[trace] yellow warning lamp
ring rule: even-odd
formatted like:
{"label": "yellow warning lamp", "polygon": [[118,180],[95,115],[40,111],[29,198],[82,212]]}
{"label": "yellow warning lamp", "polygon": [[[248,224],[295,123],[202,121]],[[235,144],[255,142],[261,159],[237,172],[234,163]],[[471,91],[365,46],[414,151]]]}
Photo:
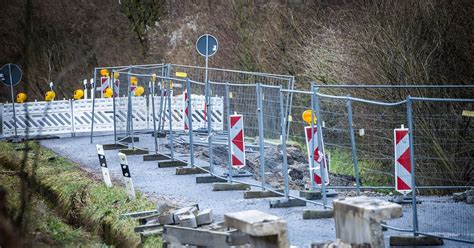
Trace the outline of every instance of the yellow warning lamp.
{"label": "yellow warning lamp", "polygon": [[138,84],[138,80],[137,77],[133,76],[130,78],[131,85],[132,84],[133,85],[137,85]]}
{"label": "yellow warning lamp", "polygon": [[315,121],[317,120],[316,115],[313,110],[307,110],[302,113],[302,117],[303,121],[304,121],[308,124],[311,125],[312,119],[314,116],[314,124],[318,123]]}
{"label": "yellow warning lamp", "polygon": [[100,72],[101,76],[104,77],[108,77],[109,75],[109,71],[106,69],[101,69]]}
{"label": "yellow warning lamp", "polygon": [[183,72],[176,72],[175,75],[180,78],[186,78],[187,77],[187,73]]}
{"label": "yellow warning lamp", "polygon": [[26,93],[21,92],[17,94],[16,98],[16,102],[18,103],[22,103],[26,102],[27,98],[27,97]]}
{"label": "yellow warning lamp", "polygon": [[118,72],[113,72],[113,75],[114,79],[118,79],[120,77],[120,73]]}
{"label": "yellow warning lamp", "polygon": [[104,97],[107,98],[111,98],[113,95],[113,90],[109,87],[107,87],[104,92]]}
{"label": "yellow warning lamp", "polygon": [[156,80],[156,75],[157,74],[153,73],[151,78],[152,82],[155,82]]}
{"label": "yellow warning lamp", "polygon": [[144,92],[144,87],[140,86],[139,86],[135,89],[134,94],[136,96],[141,96]]}
{"label": "yellow warning lamp", "polygon": [[50,90],[46,92],[45,97],[45,101],[54,101],[54,99],[56,95],[54,91]]}
{"label": "yellow warning lamp", "polygon": [[82,99],[83,95],[84,97],[84,91],[82,89],[78,89],[74,91],[74,93],[73,97],[75,100],[79,100]]}

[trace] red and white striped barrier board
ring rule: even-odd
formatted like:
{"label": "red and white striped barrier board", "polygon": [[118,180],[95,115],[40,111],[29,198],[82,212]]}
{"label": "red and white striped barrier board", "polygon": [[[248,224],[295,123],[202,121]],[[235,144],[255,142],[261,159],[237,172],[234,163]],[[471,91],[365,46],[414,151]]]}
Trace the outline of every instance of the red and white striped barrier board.
{"label": "red and white striped barrier board", "polygon": [[233,168],[237,168],[239,169],[245,167],[245,147],[244,138],[243,119],[243,115],[231,115],[229,119],[230,127],[229,131],[231,140],[231,164]]}
{"label": "red and white striped barrier board", "polygon": [[105,89],[109,87],[111,87],[109,79],[109,77],[101,77],[101,81],[100,79],[101,84],[101,88],[100,88],[103,96],[103,93],[105,93]]}
{"label": "red and white striped barrier board", "polygon": [[126,186],[127,192],[130,199],[134,199],[135,197],[135,192],[131,176],[129,169],[127,158],[125,154],[119,152],[118,154],[119,158],[124,181]]}
{"label": "red and white striped barrier board", "polygon": [[110,175],[106,160],[105,155],[105,153],[102,145],[98,144],[96,146],[99,159],[99,163],[101,168],[104,181],[107,187],[112,187],[112,183],[110,177]]}
{"label": "red and white striped barrier board", "polygon": [[189,128],[188,107],[187,101],[188,97],[187,91],[184,91],[184,106],[185,110],[184,117],[184,130],[187,131],[189,130]]}
{"label": "red and white striped barrier board", "polygon": [[[317,130],[316,125],[314,128],[312,133],[311,130],[311,126],[306,126],[305,129],[306,143],[307,147],[308,159],[310,170],[313,170],[313,178],[314,182],[318,185],[321,185],[322,180],[320,167],[323,162],[323,155],[319,148],[319,146],[317,136]],[[311,156],[310,158],[311,150],[311,142],[313,142],[313,137],[314,139],[314,150],[313,152],[314,166],[315,167],[311,168]],[[324,166],[325,180],[325,185],[329,184],[329,180],[327,166]]]}
{"label": "red and white striped barrier board", "polygon": [[394,136],[395,166],[395,186],[397,191],[403,194],[406,194],[412,191],[411,162],[410,157],[409,134],[409,130],[405,128],[398,129],[394,129]]}

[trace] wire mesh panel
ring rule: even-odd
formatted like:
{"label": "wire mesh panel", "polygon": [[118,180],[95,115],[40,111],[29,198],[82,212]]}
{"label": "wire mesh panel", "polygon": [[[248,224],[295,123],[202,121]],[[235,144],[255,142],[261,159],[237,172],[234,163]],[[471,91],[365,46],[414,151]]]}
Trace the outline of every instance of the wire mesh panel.
{"label": "wire mesh panel", "polygon": [[[470,102],[446,101],[432,101],[420,99],[413,102],[413,126],[415,173],[417,186],[425,188],[419,194],[435,194],[439,196],[424,198],[423,203],[418,206],[419,231],[444,237],[453,238],[474,242],[474,205],[468,203],[468,197],[474,195],[474,191],[459,188],[455,186],[474,186],[474,161],[472,155],[474,151],[474,123],[471,117],[462,114],[474,109],[474,99]],[[465,196],[454,199],[449,196],[453,193]],[[451,190],[441,189],[453,186]],[[437,223],[446,223],[441,226]]]}

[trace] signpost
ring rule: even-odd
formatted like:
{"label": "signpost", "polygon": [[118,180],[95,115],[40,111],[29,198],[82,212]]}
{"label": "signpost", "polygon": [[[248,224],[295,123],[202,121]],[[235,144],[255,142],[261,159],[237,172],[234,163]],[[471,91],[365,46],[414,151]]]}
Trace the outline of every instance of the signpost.
{"label": "signpost", "polygon": [[[196,50],[200,55],[205,57],[205,88],[206,108],[206,112],[212,113],[212,107],[210,101],[210,95],[211,95],[209,82],[208,81],[208,63],[209,57],[214,55],[218,49],[218,43],[217,39],[213,36],[209,34],[204,34],[197,39],[196,46]],[[210,172],[211,176],[214,171],[213,169],[212,148],[212,114],[208,114],[210,115],[206,115],[207,119],[208,139],[209,156]]]}
{"label": "signpost", "polygon": [[15,106],[15,102],[13,86],[17,85],[20,81],[22,76],[22,72],[18,65],[9,63],[5,65],[0,68],[0,79],[6,86],[10,86],[13,112],[14,126],[15,134],[15,138],[17,135],[17,123]]}

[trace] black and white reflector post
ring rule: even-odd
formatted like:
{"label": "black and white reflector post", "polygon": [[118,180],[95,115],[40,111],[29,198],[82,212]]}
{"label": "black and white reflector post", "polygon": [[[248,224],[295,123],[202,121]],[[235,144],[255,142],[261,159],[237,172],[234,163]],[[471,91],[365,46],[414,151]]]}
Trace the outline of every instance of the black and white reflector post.
{"label": "black and white reflector post", "polygon": [[128,194],[130,199],[136,198],[135,197],[135,193],[131,176],[129,169],[127,158],[125,154],[119,152],[118,154],[121,168],[127,191]]}
{"label": "black and white reflector post", "polygon": [[105,152],[104,151],[103,146],[98,144],[99,145],[96,145],[99,161],[100,166],[101,168],[104,181],[107,186],[108,187],[112,187],[112,183],[111,181],[109,172],[105,156]]}

